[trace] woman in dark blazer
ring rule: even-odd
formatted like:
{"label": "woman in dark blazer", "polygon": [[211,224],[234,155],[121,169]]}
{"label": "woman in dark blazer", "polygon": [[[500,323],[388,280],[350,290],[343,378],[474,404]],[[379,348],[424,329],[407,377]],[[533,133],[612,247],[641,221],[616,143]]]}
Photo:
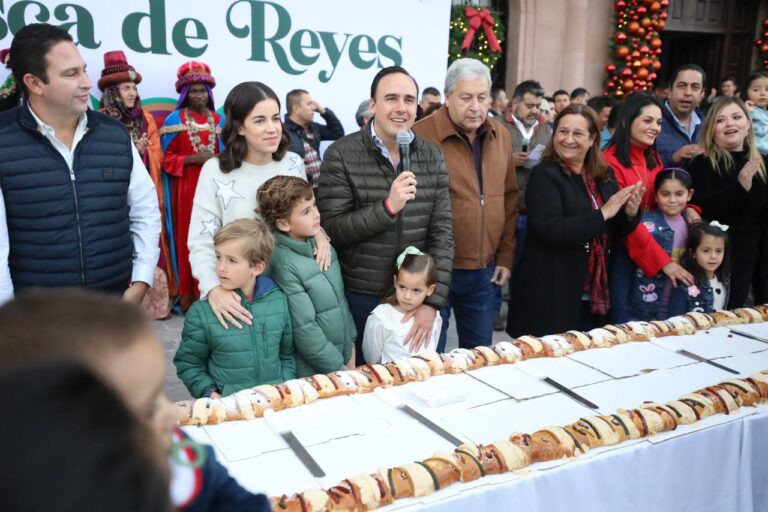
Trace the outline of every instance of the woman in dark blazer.
{"label": "woman in dark blazer", "polygon": [[637,225],[643,185],[639,182],[620,190],[611,170],[601,158],[596,114],[589,108],[581,105],[571,105],[560,112],[555,121],[553,136],[543,154],[542,163],[533,169],[526,193],[529,230],[519,265],[516,269],[507,328],[510,336],[555,334],[571,329],[587,330],[602,324],[610,305],[608,294],[608,258],[611,244],[630,233]]}

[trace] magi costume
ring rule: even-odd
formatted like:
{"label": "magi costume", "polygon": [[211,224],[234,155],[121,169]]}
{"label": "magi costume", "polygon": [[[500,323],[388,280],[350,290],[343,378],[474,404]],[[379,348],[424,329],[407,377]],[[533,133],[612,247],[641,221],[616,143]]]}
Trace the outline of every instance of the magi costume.
{"label": "magi costume", "polygon": [[[137,145],[138,150],[156,188],[161,214],[163,210],[162,165],[163,155],[160,143],[159,132],[153,117],[150,113],[143,110],[139,96],[137,94],[133,108],[127,108],[120,97],[119,84],[129,82],[139,84],[143,78],[127,61],[125,54],[121,51],[111,51],[104,54],[104,67],[97,85],[103,93],[100,111],[120,121],[129,132],[134,145],[143,138],[149,141],[143,150]],[[157,265],[153,287],[145,297],[142,307],[154,318],[166,318],[170,312],[169,297],[174,297],[177,292],[176,281],[172,271],[171,255],[164,229],[160,241],[161,254]]]}
{"label": "magi costume", "polygon": [[[187,243],[193,201],[202,166],[198,164],[183,164],[187,156],[203,152],[218,154],[221,148],[219,136],[224,119],[215,112],[212,93],[215,81],[207,64],[191,61],[182,65],[177,72],[176,90],[181,94],[176,110],[167,117],[160,131],[162,147],[164,154],[164,169],[166,229],[170,236],[175,255],[178,282],[179,296],[182,309],[187,309],[199,295],[197,284],[191,273]],[[187,108],[187,97],[190,87],[196,84],[204,84],[208,90],[208,112],[201,114],[193,112]]]}

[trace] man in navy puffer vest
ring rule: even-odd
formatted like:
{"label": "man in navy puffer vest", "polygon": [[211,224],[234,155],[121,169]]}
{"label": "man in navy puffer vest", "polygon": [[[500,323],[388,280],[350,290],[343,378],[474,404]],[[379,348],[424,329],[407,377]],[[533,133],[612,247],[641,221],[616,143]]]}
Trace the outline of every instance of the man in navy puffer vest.
{"label": "man in navy puffer vest", "polygon": [[122,294],[125,300],[139,304],[152,283],[159,254],[160,214],[154,186],[126,130],[120,122],[88,108],[91,81],[85,71],[85,64],[68,32],[48,24],[31,24],[16,33],[10,49],[11,68],[24,97],[21,105],[0,115],[0,302],[7,300],[16,292],[31,288],[79,286]]}

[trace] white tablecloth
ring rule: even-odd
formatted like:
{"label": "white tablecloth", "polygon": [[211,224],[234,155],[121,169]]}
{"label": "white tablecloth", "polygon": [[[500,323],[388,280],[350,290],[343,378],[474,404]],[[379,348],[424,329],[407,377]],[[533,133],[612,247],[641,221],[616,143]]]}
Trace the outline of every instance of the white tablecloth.
{"label": "white tablecloth", "polygon": [[[680,426],[677,431],[593,451],[577,459],[536,464],[520,472],[491,476],[466,484],[456,484],[424,498],[397,501],[386,510],[474,511],[478,510],[691,512],[755,511],[768,512],[768,405],[742,409],[734,416],[717,415],[691,426]],[[385,390],[385,396],[412,403],[468,443],[490,443],[516,432],[531,432],[550,425],[566,425],[594,412],[531,377],[545,374],[571,387],[599,405],[601,413],[610,414],[618,407],[635,408],[644,400],[666,401],[733,376],[727,372],[676,355],[676,343],[690,344],[685,347],[713,351],[711,356],[745,376],[768,367],[767,345],[717,331],[696,337],[665,338],[662,344],[634,343],[567,358],[532,361],[472,372],[494,388],[463,374],[447,375]],[[327,473],[327,478],[314,479],[280,437],[262,419],[185,429],[195,440],[213,445],[219,459],[246,489],[271,495],[289,494],[312,488],[328,488],[348,477],[421,460],[454,446],[373,394],[331,398],[277,413]],[[418,399],[430,391],[452,389],[461,400],[430,408]]]}
{"label": "white tablecloth", "polygon": [[588,459],[579,460],[544,471],[533,471],[528,475],[509,482],[485,485],[436,502],[415,504],[403,507],[392,505],[391,510],[421,510],[433,512],[498,511],[502,510],[592,512],[608,511],[635,512],[694,512],[768,511],[768,413],[763,407],[763,412],[654,444],[646,442],[606,452]]}

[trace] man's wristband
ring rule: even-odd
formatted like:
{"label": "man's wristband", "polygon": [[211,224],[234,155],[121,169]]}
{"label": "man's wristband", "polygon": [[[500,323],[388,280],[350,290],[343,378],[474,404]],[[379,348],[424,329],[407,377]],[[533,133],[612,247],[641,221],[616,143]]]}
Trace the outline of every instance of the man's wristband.
{"label": "man's wristband", "polygon": [[383,201],[385,210],[387,213],[391,218],[395,218],[397,215],[397,213],[393,212],[389,204],[389,202],[388,198]]}

